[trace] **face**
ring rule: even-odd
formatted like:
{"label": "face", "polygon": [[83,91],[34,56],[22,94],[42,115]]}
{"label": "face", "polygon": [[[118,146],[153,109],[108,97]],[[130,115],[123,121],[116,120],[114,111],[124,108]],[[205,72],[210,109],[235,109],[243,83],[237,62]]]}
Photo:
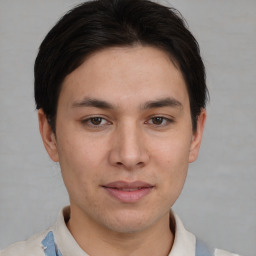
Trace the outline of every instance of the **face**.
{"label": "face", "polygon": [[180,194],[187,174],[188,164],[196,159],[199,149],[205,117],[204,110],[198,118],[198,129],[193,134],[190,110],[189,99],[185,83],[181,73],[165,53],[157,48],[141,46],[122,48],[111,48],[98,52],[90,57],[64,80],[59,98],[56,123],[56,137],[52,132],[42,111],[39,111],[40,129],[45,146],[51,158],[55,161],[59,161],[64,181],[70,197],[71,211],[96,224],[107,229],[119,232],[135,232],[152,226],[168,215],[169,210]]}

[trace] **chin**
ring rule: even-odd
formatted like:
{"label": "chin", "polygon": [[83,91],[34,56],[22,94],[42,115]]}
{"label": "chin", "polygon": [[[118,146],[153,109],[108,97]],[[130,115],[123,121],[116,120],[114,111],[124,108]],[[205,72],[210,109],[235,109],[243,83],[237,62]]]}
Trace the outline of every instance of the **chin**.
{"label": "chin", "polygon": [[126,221],[115,223],[107,223],[110,224],[106,227],[114,232],[116,232],[122,234],[128,234],[137,233],[142,231],[148,228],[148,223],[138,221],[134,220],[130,221],[124,220]]}
{"label": "chin", "polygon": [[149,211],[146,215],[137,211],[124,211],[118,214],[111,214],[111,218],[105,219],[105,226],[109,229],[115,232],[120,233],[126,234],[140,232],[146,229],[151,226],[154,222],[156,222],[157,218],[149,215]]}

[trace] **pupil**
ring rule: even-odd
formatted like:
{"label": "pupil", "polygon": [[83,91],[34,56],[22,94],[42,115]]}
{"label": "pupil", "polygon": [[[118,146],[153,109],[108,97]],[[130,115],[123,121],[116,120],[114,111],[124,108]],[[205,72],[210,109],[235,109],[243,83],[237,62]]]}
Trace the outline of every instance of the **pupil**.
{"label": "pupil", "polygon": [[157,117],[153,118],[153,123],[158,125],[161,124],[162,124],[163,118],[161,117]]}
{"label": "pupil", "polygon": [[103,118],[97,117],[91,119],[92,124],[97,125],[99,125],[101,123],[102,119]]}

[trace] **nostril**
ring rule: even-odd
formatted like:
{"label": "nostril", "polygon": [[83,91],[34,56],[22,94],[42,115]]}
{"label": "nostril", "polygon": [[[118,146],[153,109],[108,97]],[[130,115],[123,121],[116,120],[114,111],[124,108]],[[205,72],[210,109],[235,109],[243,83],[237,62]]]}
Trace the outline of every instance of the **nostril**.
{"label": "nostril", "polygon": [[[121,162],[116,162],[116,165],[121,166],[123,166],[123,163]],[[144,164],[145,163],[141,162],[139,162],[135,165],[140,166]]]}

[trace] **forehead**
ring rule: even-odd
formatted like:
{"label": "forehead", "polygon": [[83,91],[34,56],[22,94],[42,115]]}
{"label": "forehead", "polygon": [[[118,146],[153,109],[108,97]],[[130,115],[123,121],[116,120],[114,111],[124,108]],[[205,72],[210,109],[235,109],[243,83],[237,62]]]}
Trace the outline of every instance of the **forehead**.
{"label": "forehead", "polygon": [[96,52],[85,60],[79,67],[66,77],[63,83],[60,98],[65,96],[66,100],[74,101],[75,100],[80,100],[84,97],[100,98],[117,104],[125,101],[129,101],[134,104],[136,100],[144,101],[152,100],[155,98],[160,98],[169,97],[176,98],[180,101],[184,101],[188,100],[188,95],[184,79],[180,71],[165,52],[157,48],[146,46],[135,46],[131,47],[115,47],[109,48]]}

